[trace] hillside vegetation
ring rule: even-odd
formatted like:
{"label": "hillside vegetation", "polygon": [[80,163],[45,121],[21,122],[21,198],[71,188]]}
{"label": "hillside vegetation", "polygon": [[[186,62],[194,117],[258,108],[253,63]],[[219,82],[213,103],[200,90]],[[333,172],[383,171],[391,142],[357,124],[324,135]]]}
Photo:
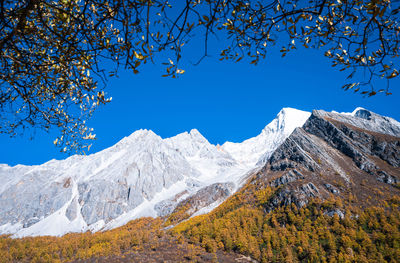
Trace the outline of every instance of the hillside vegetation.
{"label": "hillside vegetation", "polygon": [[109,231],[93,233],[88,232],[84,233],[74,233],[65,235],[61,237],[53,237],[49,236],[39,237],[27,237],[19,239],[13,239],[7,236],[0,237],[0,261],[5,262],[17,261],[28,262],[64,262],[76,259],[85,259],[93,257],[106,256],[114,254],[121,254],[128,250],[133,251],[141,248],[145,244],[150,242],[159,235],[163,235],[163,232],[159,230],[162,221],[159,219],[143,218],[129,222],[126,226]]}
{"label": "hillside vegetation", "polygon": [[[213,251],[217,249],[232,250],[242,254],[249,255],[253,258],[262,262],[398,262],[400,258],[400,197],[392,197],[381,207],[372,207],[361,209],[351,205],[352,201],[344,201],[334,198],[324,201],[313,199],[305,207],[297,208],[294,204],[277,208],[270,213],[266,213],[264,207],[275,191],[270,188],[254,191],[255,186],[250,184],[239,193],[229,199],[210,214],[196,217],[180,224],[173,229],[174,233],[182,233],[192,242],[200,244],[209,251]],[[344,211],[344,216],[340,217],[341,213],[337,211]]]}

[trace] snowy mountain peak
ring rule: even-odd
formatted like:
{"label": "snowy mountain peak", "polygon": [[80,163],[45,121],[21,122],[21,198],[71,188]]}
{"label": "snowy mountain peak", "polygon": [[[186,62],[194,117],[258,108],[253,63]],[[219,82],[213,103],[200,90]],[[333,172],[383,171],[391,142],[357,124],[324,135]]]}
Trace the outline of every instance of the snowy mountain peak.
{"label": "snowy mountain peak", "polygon": [[157,153],[166,152],[164,151],[170,152],[168,145],[165,144],[163,139],[159,135],[155,134],[152,130],[142,129],[132,133],[132,134],[120,140],[117,144],[98,153],[97,154],[104,152],[115,152],[117,156],[120,153],[124,152],[129,155],[136,155],[141,152]]}
{"label": "snowy mountain peak", "polygon": [[283,115],[287,115],[300,114],[304,112],[304,111],[289,107],[285,107],[280,110],[280,112],[276,115],[278,116]]}
{"label": "snowy mountain peak", "polygon": [[297,127],[301,127],[309,117],[311,113],[291,108],[283,108],[277,115],[275,119],[266,126],[258,136],[252,138],[239,143],[227,142],[222,145],[222,149],[228,153],[241,163],[251,166],[257,165],[261,165],[272,153]]}
{"label": "snowy mountain peak", "polygon": [[199,142],[209,144],[208,140],[196,129],[191,129],[193,130],[190,130],[189,134],[192,140],[195,140]]}
{"label": "snowy mountain peak", "polygon": [[157,135],[151,130],[144,129],[140,129],[132,133],[129,137],[131,139],[136,139],[149,137],[152,138],[158,137],[156,138],[162,138]]}
{"label": "snowy mountain peak", "polygon": [[115,146],[119,147],[123,145],[128,145],[138,143],[136,142],[142,143],[150,141],[161,141],[162,139],[161,137],[156,134],[151,130],[143,129],[141,129],[134,132],[130,135],[120,140]]}
{"label": "snowy mountain peak", "polygon": [[310,115],[310,113],[292,108],[283,108],[277,115],[275,119],[264,128],[263,133],[265,133],[269,135],[271,132],[277,132],[280,130],[286,134],[288,134],[292,133],[294,129],[303,125],[305,121]]}
{"label": "snowy mountain peak", "polygon": [[178,142],[192,140],[196,139],[194,140],[206,141],[208,142],[206,138],[196,129],[191,129],[190,132],[188,132],[186,131],[169,138],[168,138],[164,140]]}
{"label": "snowy mountain peak", "polygon": [[189,131],[190,135],[198,137],[196,136],[200,136],[203,137],[200,132],[196,129],[191,129],[190,133]]}
{"label": "snowy mountain peak", "polygon": [[197,129],[193,129],[189,132],[184,132],[179,134],[173,137],[165,139],[164,142],[172,148],[175,149],[186,158],[191,158],[196,156],[200,156],[212,158],[212,157],[217,150],[215,146],[209,143],[207,139],[202,135],[200,133]]}

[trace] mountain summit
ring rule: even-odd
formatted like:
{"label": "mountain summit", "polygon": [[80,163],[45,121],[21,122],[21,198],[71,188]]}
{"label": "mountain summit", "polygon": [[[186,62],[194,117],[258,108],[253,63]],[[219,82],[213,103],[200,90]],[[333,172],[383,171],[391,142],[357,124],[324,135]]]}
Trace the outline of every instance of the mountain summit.
{"label": "mountain summit", "polygon": [[291,108],[283,108],[272,122],[267,125],[258,136],[246,140],[240,143],[227,142],[222,145],[222,149],[229,153],[237,160],[242,163],[252,166],[257,164],[260,165],[265,162],[272,153],[293,131],[297,127],[301,127],[309,117],[311,113]]}

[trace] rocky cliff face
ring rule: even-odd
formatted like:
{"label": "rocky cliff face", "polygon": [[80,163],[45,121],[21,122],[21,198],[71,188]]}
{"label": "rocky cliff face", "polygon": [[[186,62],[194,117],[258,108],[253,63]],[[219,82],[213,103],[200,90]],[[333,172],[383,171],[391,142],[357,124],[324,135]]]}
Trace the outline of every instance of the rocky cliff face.
{"label": "rocky cliff face", "polygon": [[391,193],[399,193],[400,171],[400,123],[390,118],[384,117],[360,108],[349,114],[330,113],[322,111],[314,111],[302,128],[297,128],[272,155],[268,162],[257,175],[257,180],[279,188],[277,193],[266,206],[267,211],[277,206],[293,203],[300,207],[306,204],[311,197],[324,199],[336,196],[345,199],[349,199],[362,205],[372,204],[382,199],[380,195],[391,195]]}

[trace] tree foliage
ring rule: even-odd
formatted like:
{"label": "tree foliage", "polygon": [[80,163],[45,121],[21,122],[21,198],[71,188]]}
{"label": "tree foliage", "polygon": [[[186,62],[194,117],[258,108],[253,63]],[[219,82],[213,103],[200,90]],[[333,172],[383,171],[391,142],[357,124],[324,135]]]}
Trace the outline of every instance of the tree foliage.
{"label": "tree foliage", "polygon": [[[83,140],[96,137],[86,125],[86,121],[97,107],[110,101],[102,89],[107,77],[116,74],[119,66],[123,65],[137,73],[137,68],[151,57],[155,46],[150,44],[149,26],[151,13],[149,8],[155,6],[161,10],[168,4],[163,2],[113,0],[109,1],[87,0],[63,0],[59,1],[39,0],[28,0],[22,1],[2,0],[0,8],[0,88],[0,105],[1,113],[0,132],[16,135],[29,126],[46,130],[58,126],[62,134],[53,142],[65,151],[72,149],[81,149]],[[113,62],[114,68],[109,68],[109,62]],[[152,23],[161,23],[153,18]]]}
{"label": "tree foliage", "polygon": [[[275,189],[270,188],[256,189],[253,185],[249,184],[210,213],[192,218],[179,224],[171,230],[176,233],[183,234],[191,241],[200,244],[209,251],[221,249],[248,255],[260,262],[397,262],[400,255],[400,213],[398,204],[399,196],[391,198],[386,208],[373,206],[363,209],[346,204],[344,207],[341,199],[322,200],[312,199],[306,206],[299,208],[292,204],[276,208],[267,214],[264,208],[266,201],[273,196]],[[345,216],[341,218],[336,214],[330,216],[326,213],[331,209],[340,209],[345,210]]]}
{"label": "tree foliage", "polygon": [[[230,0],[187,0],[170,3],[166,0],[26,0],[20,1],[0,0],[0,107],[1,113],[0,132],[15,135],[30,127],[43,129],[60,128],[61,134],[54,142],[64,150],[79,149],[85,144],[85,140],[96,137],[86,125],[86,121],[97,107],[110,101],[103,91],[108,77],[117,74],[119,67],[123,66],[138,74],[141,65],[154,59],[156,54],[164,53],[161,57],[166,68],[165,76],[175,77],[185,71],[178,67],[192,39],[203,40],[204,50],[199,53],[199,62],[209,54],[210,37],[227,38],[220,53],[220,59],[238,61],[247,57],[252,65],[265,58],[272,45],[282,45],[281,51],[283,56],[299,47],[321,49],[322,53],[331,60],[333,66],[342,71],[348,71],[348,82],[342,88],[371,96],[381,92],[390,95],[389,80],[399,75],[399,2],[387,0],[311,0],[307,1],[293,0],[258,1]],[[374,80],[387,80],[386,86],[374,85]]]}
{"label": "tree foliage", "polygon": [[88,258],[115,255],[120,255],[126,252],[132,252],[144,249],[145,246],[151,243],[156,244],[159,242],[157,234],[160,232],[161,219],[142,218],[131,222],[121,227],[110,231],[93,233],[88,232],[84,233],[72,233],[59,237],[43,236],[45,237],[30,237],[15,239],[5,236],[0,236],[0,262],[11,262],[15,261],[22,262],[68,262],[79,259],[84,260]]}

